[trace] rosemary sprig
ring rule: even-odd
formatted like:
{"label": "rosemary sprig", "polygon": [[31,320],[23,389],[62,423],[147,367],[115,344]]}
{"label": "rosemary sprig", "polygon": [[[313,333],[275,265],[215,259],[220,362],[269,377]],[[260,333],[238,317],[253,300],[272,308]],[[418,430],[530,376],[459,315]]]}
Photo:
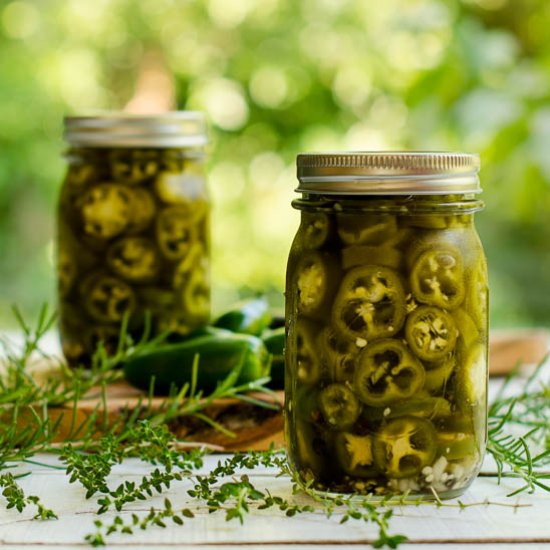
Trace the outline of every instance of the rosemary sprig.
{"label": "rosemary sprig", "polygon": [[[106,413],[106,387],[121,378],[121,371],[115,368],[133,355],[153,349],[163,342],[167,335],[150,338],[150,321],[146,322],[142,336],[136,343],[129,334],[127,317],[123,321],[116,352],[109,356],[101,343],[94,354],[90,368],[70,369],[58,360],[41,351],[40,340],[55,323],[56,315],[50,313],[45,305],[41,311],[35,327],[31,328],[23,319],[18,310],[14,310],[24,338],[22,345],[18,346],[5,339],[0,342],[4,349],[5,363],[0,373],[0,469],[10,462],[31,457],[35,452],[59,450],[54,442],[62,417],[52,423],[47,411],[62,405],[69,408],[66,413],[74,420],[78,401],[95,387],[97,394],[102,397],[103,407],[98,406],[91,416],[81,425],[72,425],[67,438],[80,448],[91,450],[97,445],[97,435],[107,433],[116,434],[117,445],[121,446],[127,443],[125,439],[141,418],[148,418],[151,424],[159,426],[183,417],[195,417],[228,436],[235,436],[232,432],[203,413],[216,399],[231,398],[252,401],[255,405],[278,410],[280,406],[273,401],[256,399],[244,394],[252,391],[259,392],[269,397],[273,392],[264,386],[270,379],[258,380],[248,384],[236,385],[238,369],[228,375],[210,395],[205,396],[192,384],[186,385],[178,392],[174,392],[165,399],[162,405],[154,410],[150,406],[153,393],[153,384],[148,398],[141,401],[132,411],[128,410],[120,415],[116,424],[108,427]],[[30,372],[36,356],[57,364],[57,375],[40,384],[36,383]],[[199,357],[194,366],[195,373],[198,368]]]}
{"label": "rosemary sprig", "polygon": [[514,373],[506,378],[489,408],[489,425],[487,450],[493,457],[496,463],[499,483],[502,477],[513,477],[522,479],[525,483],[507,496],[513,496],[525,491],[531,493],[537,488],[550,492],[550,485],[544,480],[550,480],[550,473],[547,468],[550,463],[550,386],[540,379],[541,371],[546,361],[546,357],[537,367],[515,395],[507,396],[505,394],[512,380],[518,380]]}

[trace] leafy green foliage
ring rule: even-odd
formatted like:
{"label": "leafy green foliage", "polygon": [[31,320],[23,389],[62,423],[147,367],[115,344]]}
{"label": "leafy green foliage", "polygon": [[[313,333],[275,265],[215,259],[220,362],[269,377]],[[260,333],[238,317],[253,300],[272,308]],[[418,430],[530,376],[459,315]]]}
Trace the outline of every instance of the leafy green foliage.
{"label": "leafy green foliage", "polygon": [[531,493],[537,488],[550,492],[550,474],[545,471],[550,463],[550,386],[539,379],[542,363],[525,383],[520,394],[505,397],[506,390],[514,376],[508,377],[503,384],[498,395],[492,403],[489,410],[489,429],[487,451],[491,453],[497,465],[499,477],[516,477],[524,480],[524,484],[508,496],[513,496],[524,491]]}
{"label": "leafy green foliage", "polygon": [[108,7],[52,0],[45,4],[8,2],[0,7],[0,44],[4,60],[0,68],[0,115],[3,122],[0,171],[0,320],[7,322],[7,304],[15,300],[29,310],[52,294],[54,275],[50,258],[54,231],[55,201],[63,174],[62,115],[97,108],[122,109],[131,99],[144,69],[163,71],[175,97],[174,107],[205,110],[211,123],[210,186],[214,204],[213,247],[215,297],[226,304],[234,300],[227,288],[271,288],[280,294],[284,279],[284,262],[298,219],[290,207],[294,185],[294,155],[303,150],[352,149],[423,149],[479,151],[487,211],[477,216],[491,266],[492,322],[499,325],[548,324],[550,317],[548,226],[546,218],[550,203],[548,147],[550,134],[548,57],[550,50],[547,1],[512,2],[423,0],[390,0],[374,5],[363,0],[315,3],[286,0],[182,3],[172,0],[111,0]]}

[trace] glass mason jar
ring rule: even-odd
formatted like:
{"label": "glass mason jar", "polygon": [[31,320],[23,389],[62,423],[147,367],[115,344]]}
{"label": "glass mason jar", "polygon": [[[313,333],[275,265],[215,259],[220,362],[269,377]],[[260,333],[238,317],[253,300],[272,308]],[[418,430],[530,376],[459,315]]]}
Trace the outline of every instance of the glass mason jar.
{"label": "glass mason jar", "polygon": [[487,429],[488,290],[486,261],[472,216],[484,206],[475,196],[481,191],[478,178],[479,158],[473,154],[401,152],[397,153],[358,153],[304,154],[297,157],[300,198],[292,202],[301,212],[301,223],[290,251],[286,286],[286,436],[289,461],[301,480],[319,490],[382,496],[407,493],[427,498],[452,498],[462,493],[477,476],[485,449]]}
{"label": "glass mason jar", "polygon": [[204,117],[198,112],[174,112],[153,116],[142,116],[117,113],[85,117],[70,117],[65,120],[65,138],[68,142],[68,171],[60,193],[58,212],[58,289],[61,343],[69,364],[89,364],[98,343],[102,342],[108,353],[116,349],[122,322],[127,317],[129,333],[140,338],[148,318],[153,335],[166,330],[184,334],[208,321],[210,309],[209,258],[209,202],[206,190],[203,164],[206,139]]}

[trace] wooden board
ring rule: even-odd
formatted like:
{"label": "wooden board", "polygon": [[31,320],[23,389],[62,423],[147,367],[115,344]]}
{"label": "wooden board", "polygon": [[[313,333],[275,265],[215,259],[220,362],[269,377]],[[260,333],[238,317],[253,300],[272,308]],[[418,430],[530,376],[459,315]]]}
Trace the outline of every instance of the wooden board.
{"label": "wooden board", "polygon": [[[199,445],[207,445],[218,451],[267,450],[273,443],[278,449],[284,446],[282,407],[284,400],[284,392],[280,391],[273,396],[262,394],[250,394],[256,399],[270,404],[271,408],[265,408],[236,399],[220,399],[207,406],[201,413],[224,428],[225,433],[211,426],[203,420],[190,416],[181,417],[169,422],[168,427],[178,439],[195,443]],[[149,399],[144,393],[123,382],[108,385],[104,396],[97,390],[91,392],[76,404],[50,408],[47,413],[52,426],[56,426],[54,442],[62,442],[68,440],[78,440],[92,426],[98,434],[106,431],[117,424],[123,415],[141,408],[149,416],[164,409],[167,401],[160,397]],[[31,411],[21,411],[19,415],[21,425],[30,425],[35,420]]]}

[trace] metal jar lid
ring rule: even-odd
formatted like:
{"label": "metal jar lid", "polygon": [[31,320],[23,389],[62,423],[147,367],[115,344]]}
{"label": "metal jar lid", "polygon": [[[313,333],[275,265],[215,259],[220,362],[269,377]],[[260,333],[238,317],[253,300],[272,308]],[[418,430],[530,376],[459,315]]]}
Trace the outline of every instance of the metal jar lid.
{"label": "metal jar lid", "polygon": [[135,147],[158,148],[181,147],[203,147],[207,142],[205,117],[202,113],[193,111],[178,111],[152,115],[141,115],[118,112],[107,112],[86,116],[71,116],[64,118],[65,125],[64,138],[71,146],[92,147]]}
{"label": "metal jar lid", "polygon": [[297,175],[300,182],[296,192],[315,194],[363,195],[462,194],[480,193],[481,189],[478,175],[480,163],[478,154],[443,152],[400,152],[337,152],[300,154],[297,158]]}

